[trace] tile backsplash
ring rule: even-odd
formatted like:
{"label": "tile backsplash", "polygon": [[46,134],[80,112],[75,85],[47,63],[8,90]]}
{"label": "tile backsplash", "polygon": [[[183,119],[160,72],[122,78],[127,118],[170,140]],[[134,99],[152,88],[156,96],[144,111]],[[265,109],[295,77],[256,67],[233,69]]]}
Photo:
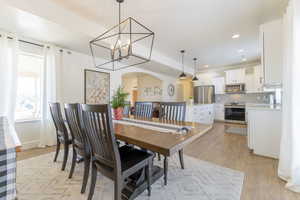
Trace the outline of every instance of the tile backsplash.
{"label": "tile backsplash", "polygon": [[275,94],[272,92],[268,93],[254,93],[236,94],[216,94],[216,99],[215,97],[216,103],[222,104],[234,102],[249,103],[256,103],[260,104],[269,103],[269,100],[270,94]]}

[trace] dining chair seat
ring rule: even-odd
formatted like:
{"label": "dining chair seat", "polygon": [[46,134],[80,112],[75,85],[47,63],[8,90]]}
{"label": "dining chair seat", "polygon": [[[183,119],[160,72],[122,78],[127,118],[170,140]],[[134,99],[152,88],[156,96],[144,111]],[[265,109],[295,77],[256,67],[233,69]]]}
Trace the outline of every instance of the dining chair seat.
{"label": "dining chair seat", "polygon": [[120,146],[119,150],[121,162],[121,167],[123,174],[128,172],[129,170],[129,174],[131,169],[136,168],[136,166],[140,165],[141,162],[145,162],[146,164],[147,159],[154,156],[154,154],[134,148],[130,146],[125,145],[121,147]]}

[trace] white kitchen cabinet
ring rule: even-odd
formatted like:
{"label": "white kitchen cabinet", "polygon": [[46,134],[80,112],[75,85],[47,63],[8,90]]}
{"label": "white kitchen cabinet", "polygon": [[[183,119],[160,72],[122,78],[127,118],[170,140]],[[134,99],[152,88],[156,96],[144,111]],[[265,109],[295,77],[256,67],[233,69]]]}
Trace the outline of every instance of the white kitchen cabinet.
{"label": "white kitchen cabinet", "polygon": [[223,77],[217,77],[212,79],[212,83],[215,87],[215,94],[224,94],[225,92],[224,93],[225,89],[225,78]]}
{"label": "white kitchen cabinet", "polygon": [[283,57],[283,34],[282,30],[283,30],[282,20],[280,18],[279,20],[275,20],[260,26],[260,43],[262,70],[264,84],[270,85],[274,85],[281,84],[282,82]]}
{"label": "white kitchen cabinet", "polygon": [[214,104],[214,120],[217,120],[224,121],[225,112],[224,108],[224,104]]}
{"label": "white kitchen cabinet", "polygon": [[247,133],[248,145],[249,149],[252,149],[254,154],[275,158],[279,157],[280,148],[281,128],[281,110],[271,109],[255,108],[253,109],[247,109],[247,116],[248,128]]}
{"label": "white kitchen cabinet", "polygon": [[259,65],[253,67],[253,73],[249,74],[246,74],[245,78],[246,90],[247,93],[255,93],[262,92],[263,90],[263,83],[261,71],[261,66]]}
{"label": "white kitchen cabinet", "polygon": [[201,104],[197,105],[191,105],[187,106],[186,119],[186,121],[193,122],[201,123],[206,124],[213,124],[214,120],[214,108],[213,104]]}
{"label": "white kitchen cabinet", "polygon": [[226,71],[226,84],[234,84],[245,83],[245,69],[243,68],[244,69],[240,69],[230,70]]}

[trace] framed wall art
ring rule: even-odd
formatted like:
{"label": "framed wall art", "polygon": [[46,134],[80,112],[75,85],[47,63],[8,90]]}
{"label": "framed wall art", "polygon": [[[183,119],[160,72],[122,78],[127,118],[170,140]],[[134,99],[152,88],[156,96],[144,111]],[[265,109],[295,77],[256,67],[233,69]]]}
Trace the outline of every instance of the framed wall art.
{"label": "framed wall art", "polygon": [[110,102],[110,74],[105,72],[100,72],[98,71],[85,69],[84,72],[84,103],[87,104],[109,104]]}

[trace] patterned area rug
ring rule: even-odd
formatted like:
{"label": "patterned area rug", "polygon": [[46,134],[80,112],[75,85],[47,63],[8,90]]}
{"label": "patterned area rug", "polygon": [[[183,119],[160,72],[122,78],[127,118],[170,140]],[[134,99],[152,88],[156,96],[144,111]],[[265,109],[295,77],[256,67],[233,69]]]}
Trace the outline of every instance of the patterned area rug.
{"label": "patterned area rug", "polygon": [[[244,173],[215,165],[211,163],[199,160],[185,155],[185,160],[186,170],[181,170],[177,155],[170,158],[169,169],[168,185],[164,187],[162,178],[152,185],[152,194],[149,198],[146,191],[136,199],[139,200],[240,200],[244,177]],[[88,186],[86,194],[80,194],[83,168],[83,162],[77,165],[72,179],[68,179],[70,164],[68,162],[68,167],[65,172],[61,171],[62,152],[57,163],[53,163],[54,154],[50,153],[42,156],[36,157],[18,162],[17,180],[18,200],[86,200],[89,189]],[[103,176],[99,175],[97,182],[96,190],[93,199],[98,200],[109,200],[113,199],[113,182]],[[157,165],[162,165],[162,162],[155,161]]]}

